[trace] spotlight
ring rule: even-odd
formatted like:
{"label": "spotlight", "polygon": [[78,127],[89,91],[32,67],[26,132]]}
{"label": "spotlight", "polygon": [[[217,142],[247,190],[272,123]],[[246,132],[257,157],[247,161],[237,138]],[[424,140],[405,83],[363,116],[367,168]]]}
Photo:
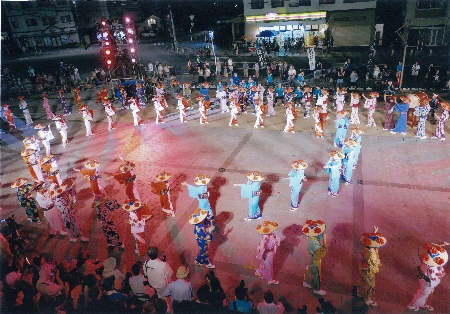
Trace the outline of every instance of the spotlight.
{"label": "spotlight", "polygon": [[130,44],[133,43],[133,39],[129,38],[131,39],[128,39],[128,41]]}
{"label": "spotlight", "polygon": [[108,59],[107,61],[106,61],[108,65],[111,65],[112,63],[112,61]]}
{"label": "spotlight", "polygon": [[135,53],[135,49],[133,46],[130,50],[131,53]]}

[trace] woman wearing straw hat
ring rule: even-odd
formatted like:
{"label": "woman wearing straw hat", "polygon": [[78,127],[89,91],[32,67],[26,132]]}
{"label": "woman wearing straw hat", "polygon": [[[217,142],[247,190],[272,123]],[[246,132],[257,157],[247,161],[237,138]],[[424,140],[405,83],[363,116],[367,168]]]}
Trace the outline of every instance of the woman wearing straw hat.
{"label": "woman wearing straw hat", "polygon": [[264,121],[263,116],[264,112],[263,101],[258,99],[256,101],[255,99],[255,104],[256,120],[254,126],[254,128],[258,128],[259,127],[264,128]]}
{"label": "woman wearing straw hat", "polygon": [[84,104],[86,105],[83,105],[81,110],[82,112],[82,118],[84,122],[86,130],[86,137],[89,137],[95,135],[92,131],[91,126],[91,122],[93,119],[93,110],[89,110],[88,105]]}
{"label": "woman wearing straw hat", "polygon": [[134,126],[140,126],[144,124],[143,122],[142,124],[142,119],[139,115],[138,113],[140,110],[137,99],[133,97],[130,97],[129,104],[130,104],[129,107],[132,112],[134,124]]}
{"label": "woman wearing straw hat", "polygon": [[365,133],[364,132],[364,130],[363,130],[358,127],[355,127],[351,128],[351,139],[353,139],[357,144],[354,148],[354,158],[353,167],[355,170],[359,157],[359,156],[361,149],[361,144],[362,138],[361,134]]}
{"label": "woman wearing straw hat", "polygon": [[95,211],[97,215],[97,219],[101,222],[102,231],[106,239],[108,247],[118,247],[125,248],[121,241],[112,218],[111,212],[121,207],[115,199],[111,200],[106,196],[98,196],[93,200],[92,207]]}
{"label": "woman wearing straw hat", "polygon": [[164,109],[165,111],[164,101],[162,96],[155,96],[157,97],[153,98],[155,111],[156,111],[156,124],[164,124]]}
{"label": "woman wearing straw hat", "polygon": [[187,121],[186,115],[186,111],[188,107],[188,101],[183,99],[183,95],[180,93],[175,96],[175,97],[177,100],[177,108],[179,111],[180,122],[182,123],[186,123]]}
{"label": "woman wearing straw hat", "polygon": [[40,181],[35,183],[36,197],[36,201],[43,211],[44,216],[47,222],[50,234],[55,235],[59,234],[62,235],[67,235],[68,233],[63,230],[63,224],[61,212],[54,206],[54,202],[50,196],[50,192],[46,185],[44,181]]}
{"label": "woman wearing straw hat", "polygon": [[377,106],[377,97],[379,97],[379,93],[377,92],[372,92],[368,94],[370,98],[369,100],[364,94],[361,95],[365,98],[365,102],[364,107],[368,109],[367,126],[377,127],[373,116]]}
{"label": "woman wearing straw hat", "polygon": [[41,223],[39,216],[38,208],[37,208],[35,199],[31,195],[35,187],[32,183],[27,183],[27,178],[18,178],[13,182],[11,184],[11,188],[16,188],[17,190],[16,194],[21,206],[25,209],[25,212],[28,218],[27,219],[33,222]]}
{"label": "woman wearing straw hat", "polygon": [[289,179],[289,185],[291,188],[291,211],[294,211],[298,209],[299,201],[299,196],[303,183],[303,182],[307,180],[304,174],[304,170],[309,166],[304,160],[297,160],[293,161],[291,165],[293,169],[289,172],[289,177],[283,179]]}
{"label": "woman wearing straw hat", "polygon": [[432,138],[437,138],[444,142],[445,139],[445,134],[444,129],[446,121],[449,119],[450,113],[450,103],[446,102],[442,102],[442,111],[441,115],[439,115],[435,114],[435,115],[439,120]]}
{"label": "woman wearing straw hat", "polygon": [[274,94],[275,90],[274,88],[270,86],[267,90],[267,115],[265,116],[273,116],[275,115],[274,104]]}
{"label": "woman wearing straw hat", "polygon": [[[140,200],[140,196],[135,183],[136,177],[135,172],[134,174],[135,163],[129,161],[123,160],[125,159],[121,156],[118,157],[125,162],[119,166],[119,173],[111,174],[114,178],[119,184],[123,184],[125,187],[125,191],[127,199],[133,199]],[[105,179],[107,180],[111,178],[111,177]]]}
{"label": "woman wearing straw hat", "polygon": [[155,176],[156,182],[151,182],[151,187],[154,194],[158,195],[160,199],[160,203],[164,218],[165,217],[175,217],[173,207],[170,198],[170,188],[168,182],[171,177],[171,174],[165,171],[159,173]]}
{"label": "woman wearing straw hat", "polygon": [[197,186],[190,185],[184,181],[180,184],[188,187],[189,196],[198,200],[198,207],[202,210],[207,211],[209,216],[209,220],[214,221],[214,216],[208,197],[209,197],[209,193],[206,185],[210,182],[211,178],[207,175],[199,174],[194,180],[194,184]]}
{"label": "woman wearing straw hat", "polygon": [[247,172],[247,178],[248,180],[246,184],[232,184],[235,186],[241,186],[241,198],[249,198],[248,217],[243,220],[250,221],[262,218],[262,217],[259,205],[259,201],[261,193],[260,187],[261,183],[265,176],[257,171]]}
{"label": "woman wearing straw hat", "polygon": [[386,240],[379,231],[377,227],[373,226],[373,232],[369,233],[363,233],[359,241],[366,247],[363,251],[359,262],[360,280],[358,287],[358,294],[363,297],[367,305],[376,306],[378,305],[374,299],[375,293],[375,276],[379,271],[379,267],[383,264],[381,264],[378,252],[378,248],[382,247],[386,244]]}
{"label": "woman wearing straw hat", "polygon": [[11,109],[8,107],[11,105],[7,104],[3,104],[5,105],[2,105],[3,113],[4,116],[7,120],[9,125],[9,129],[10,131],[16,128],[15,121],[14,123],[14,118]]}
{"label": "woman wearing straw hat", "polygon": [[342,160],[342,165],[343,165],[341,177],[345,182],[345,185],[348,185],[350,182],[352,177],[352,173],[354,168],[355,156],[355,147],[358,145],[357,142],[350,138],[351,139],[346,139],[343,144],[343,147],[342,152],[344,153],[344,157]]}
{"label": "woman wearing straw hat", "polygon": [[60,89],[56,92],[58,92],[58,97],[62,106],[64,114],[64,116],[72,114],[66,103],[65,97],[64,93],[66,92],[62,89]]}
{"label": "woman wearing straw hat", "polygon": [[213,270],[216,267],[209,261],[209,243],[214,239],[212,235],[212,231],[214,227],[211,222],[208,218],[208,211],[198,208],[190,215],[188,220],[190,224],[194,225],[194,232],[197,243],[199,247],[199,251],[196,258],[194,262],[196,266],[204,266]]}
{"label": "woman wearing straw hat", "polygon": [[99,170],[100,162],[94,159],[86,161],[84,165],[85,169],[82,169],[72,168],[76,171],[81,173],[85,179],[86,180],[90,183],[90,187],[95,197],[96,196],[106,195],[106,193],[99,180],[101,176],[100,175]]}
{"label": "woman wearing straw hat", "polygon": [[430,311],[434,310],[430,304],[434,290],[439,284],[445,273],[444,267],[448,261],[448,253],[443,247],[449,245],[449,243],[445,242],[442,244],[426,243],[419,248],[419,257],[422,263],[417,268],[419,275],[419,285],[413,299],[407,307],[409,310],[416,311],[423,309]]}
{"label": "woman wearing straw hat", "polygon": [[401,103],[396,103],[392,109],[390,111],[391,113],[395,111],[397,111],[400,113],[394,128],[390,133],[395,134],[399,131],[402,135],[406,135],[407,119],[407,113],[409,109],[409,101],[410,101],[408,96],[400,96]]}
{"label": "woman wearing straw hat", "polygon": [[352,108],[349,124],[360,124],[360,121],[358,111],[359,113],[360,99],[361,97],[359,93],[355,92],[352,92],[351,95],[350,105]]}
{"label": "woman wearing straw hat", "polygon": [[419,117],[415,137],[417,137],[421,139],[427,139],[427,138],[425,130],[425,123],[427,120],[428,115],[431,109],[429,103],[430,99],[426,96],[425,97],[420,99],[420,104],[415,109],[413,113],[414,115]]}
{"label": "woman wearing straw hat", "polygon": [[304,86],[303,98],[302,99],[305,103],[305,107],[304,118],[306,118],[306,119],[310,117],[311,102],[313,98],[312,89],[310,86]]}
{"label": "woman wearing straw hat", "polygon": [[35,150],[31,149],[26,149],[20,153],[27,166],[29,172],[34,181],[44,181],[44,178],[42,173],[42,169],[40,163],[39,158],[37,155]]}
{"label": "woman wearing straw hat", "polygon": [[342,147],[344,141],[346,137],[346,133],[349,125],[349,120],[346,116],[349,112],[346,110],[336,111],[336,116],[335,123],[336,133],[333,145],[335,146],[333,147]]}
{"label": "woman wearing straw hat", "polygon": [[41,167],[47,174],[47,179],[48,181],[57,185],[61,185],[63,183],[59,169],[59,167],[54,157],[55,156],[51,154],[47,156],[46,156],[41,160],[40,165],[41,163]]}
{"label": "woman wearing straw hat", "polygon": [[258,250],[258,254],[255,258],[261,261],[258,268],[255,272],[255,276],[261,279],[267,280],[269,284],[273,284],[275,285],[279,283],[279,281],[273,279],[273,264],[274,256],[281,241],[280,237],[273,232],[279,227],[277,223],[268,221],[264,221],[262,225],[258,225],[255,230],[262,235],[260,242],[257,248]]}
{"label": "woman wearing straw hat", "polygon": [[47,93],[43,93],[45,94],[42,94],[43,100],[43,106],[45,110],[47,115],[47,119],[51,120],[52,119],[54,115],[51,110],[48,98],[47,97]]}
{"label": "woman wearing straw hat", "polygon": [[135,253],[142,256],[146,253],[147,249],[145,238],[145,226],[146,218],[144,215],[144,211],[140,210],[143,206],[142,202],[135,200],[127,200],[127,202],[122,205],[122,208],[129,213],[129,217],[128,221],[131,227],[131,232],[135,240]]}
{"label": "woman wearing straw hat", "polygon": [[342,166],[342,162],[341,161],[344,156],[343,152],[333,150],[329,153],[330,158],[328,162],[324,167],[326,171],[330,176],[328,186],[328,194],[333,196],[334,197],[338,196],[339,187],[340,171]]}
{"label": "woman wearing straw hat", "polygon": [[240,110],[239,105],[236,100],[236,99],[230,96],[230,120],[228,125],[231,126],[239,126],[237,116]]}
{"label": "woman wearing straw hat", "polygon": [[284,132],[288,133],[295,133],[294,128],[294,119],[295,119],[293,111],[294,110],[296,109],[292,108],[292,102],[289,102],[285,104],[286,106],[286,120],[287,118],[285,129],[284,127]]}
{"label": "woman wearing straw hat", "polygon": [[50,128],[50,124],[48,124],[48,129],[49,130],[45,131],[46,125],[42,124],[38,124],[34,126],[34,129],[39,130],[37,134],[40,140],[45,148],[46,152],[46,156],[51,154],[51,149],[50,140],[54,139],[53,133],[52,132]]}
{"label": "woman wearing straw hat", "polygon": [[71,187],[64,184],[60,186],[57,186],[51,191],[50,196],[55,199],[55,207],[60,211],[62,215],[63,223],[69,235],[71,242],[77,242],[79,237],[84,242],[89,241],[89,238],[83,236],[81,232],[80,227],[79,220],[72,206],[72,198],[68,192]]}
{"label": "woman wearing straw hat", "polygon": [[57,129],[61,136],[62,146],[64,148],[68,146],[69,142],[68,143],[67,133],[68,127],[66,122],[61,115],[55,115],[53,119],[55,122],[56,129]]}
{"label": "woman wearing straw hat", "polygon": [[17,99],[19,99],[19,107],[22,111],[24,115],[26,122],[27,125],[31,125],[33,122],[29,111],[28,108],[27,102],[23,99],[26,97],[22,96],[18,96]]}
{"label": "woman wearing straw hat", "polygon": [[208,120],[207,119],[207,109],[205,105],[205,96],[203,95],[198,95],[196,98],[197,101],[198,99],[198,103],[200,115],[200,124],[209,124]]}
{"label": "woman wearing straw hat", "polygon": [[385,108],[385,120],[383,128],[383,130],[390,130],[394,127],[393,126],[392,120],[393,114],[391,111],[391,110],[395,105],[395,100],[396,100],[395,96],[390,96],[386,98],[385,103],[384,110]]}
{"label": "woman wearing straw hat", "polygon": [[323,108],[319,105],[315,105],[313,112],[313,117],[315,124],[315,134],[317,138],[324,138],[324,124],[327,119],[328,119],[328,114],[325,112],[323,112]]}
{"label": "woman wearing straw hat", "polygon": [[113,119],[113,117],[116,113],[116,109],[112,107],[111,103],[108,99],[108,97],[105,97],[102,103],[103,107],[104,105],[105,113],[108,123],[108,131],[111,131],[115,129]]}
{"label": "woman wearing straw hat", "polygon": [[307,288],[313,289],[314,294],[323,295],[327,293],[319,288],[321,288],[321,279],[322,275],[321,266],[321,262],[322,258],[326,255],[327,251],[326,240],[326,236],[325,232],[326,226],[324,222],[320,220],[315,221],[313,220],[307,220],[305,224],[302,229],[303,234],[309,238],[308,247],[308,251],[311,255],[309,264],[305,270],[304,277],[303,286]]}

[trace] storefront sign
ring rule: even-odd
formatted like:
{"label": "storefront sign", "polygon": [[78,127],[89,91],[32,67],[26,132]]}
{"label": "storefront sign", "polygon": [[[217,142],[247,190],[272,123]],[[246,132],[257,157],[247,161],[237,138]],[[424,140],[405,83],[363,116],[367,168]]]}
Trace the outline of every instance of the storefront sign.
{"label": "storefront sign", "polygon": [[309,62],[310,70],[315,70],[315,53],[314,48],[308,48],[307,51]]}
{"label": "storefront sign", "polygon": [[275,21],[279,21],[302,20],[318,20],[326,18],[326,12],[305,12],[303,13],[285,14],[269,13],[265,15],[249,16],[245,16],[246,22],[254,22]]}

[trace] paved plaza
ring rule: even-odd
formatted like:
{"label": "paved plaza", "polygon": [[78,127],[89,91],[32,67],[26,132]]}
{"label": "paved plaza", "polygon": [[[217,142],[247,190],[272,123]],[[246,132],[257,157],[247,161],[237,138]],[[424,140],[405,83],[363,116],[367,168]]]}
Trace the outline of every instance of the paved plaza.
{"label": "paved plaza", "polygon": [[[425,242],[441,243],[450,240],[450,143],[432,139],[422,140],[415,138],[412,128],[408,127],[406,136],[381,130],[384,117],[381,100],[375,116],[377,128],[365,127],[367,109],[360,108],[361,129],[365,129],[359,162],[350,185],[341,184],[338,197],[334,198],[327,194],[328,176],[323,168],[333,147],[334,129],[334,112],[325,124],[325,139],[315,138],[313,118],[304,119],[302,108],[295,123],[295,134],[284,133],[285,119],[283,106],[276,106],[276,116],[265,117],[265,129],[254,129],[255,115],[239,115],[237,127],[228,127],[230,116],[214,106],[208,113],[209,125],[200,125],[198,109],[187,111],[188,123],[181,124],[172,94],[168,98],[169,108],[163,125],[155,125],[155,113],[152,103],[141,111],[145,126],[134,127],[130,110],[122,110],[115,116],[117,129],[109,133],[102,106],[95,103],[95,91],[83,91],[82,98],[94,111],[93,137],[86,137],[83,121],[70,95],[65,96],[74,111],[68,118],[70,145],[64,149],[52,122],[52,128],[56,139],[52,141],[52,149],[57,158],[63,177],[76,178],[78,194],[76,210],[82,224],[82,233],[90,238],[89,242],[70,243],[67,236],[50,236],[46,225],[28,222],[9,183],[16,178],[29,175],[20,154],[23,148],[22,139],[26,136],[36,134],[36,130],[23,124],[23,116],[16,120],[19,129],[1,134],[1,219],[14,214],[24,227],[19,231],[40,252],[52,254],[59,259],[76,255],[80,250],[89,249],[92,257],[101,260],[113,255],[128,271],[136,261],[147,259],[134,253],[134,241],[127,222],[128,214],[120,209],[113,213],[114,221],[126,249],[109,250],[92,206],[93,197],[88,184],[73,168],[92,158],[101,161],[102,183],[108,195],[122,203],[125,199],[125,192],[115,180],[106,180],[107,174],[118,171],[121,156],[136,163],[137,184],[141,197],[151,208],[153,216],[146,224],[146,244],[158,246],[174,270],[183,263],[191,269],[193,286],[197,287],[204,282],[207,270],[193,265],[198,248],[187,217],[197,208],[197,201],[189,198],[187,189],[180,184],[184,181],[191,183],[199,173],[212,176],[209,184],[210,198],[219,228],[211,247],[211,260],[216,266],[216,272],[230,300],[234,295],[234,288],[244,279],[255,302],[261,302],[264,290],[270,287],[290,311],[305,304],[311,314],[319,303],[311,291],[302,287],[304,269],[308,263],[307,239],[300,230],[307,219],[321,219],[326,223],[328,253],[322,261],[323,288],[328,294],[324,297],[345,313],[349,313],[352,287],[358,283],[358,257],[364,248],[359,241],[361,234],[377,226],[388,242],[379,252],[382,265],[377,276],[376,297],[379,307],[369,309],[369,313],[403,313],[417,288],[418,248]],[[253,273],[259,262],[255,259],[260,236],[254,229],[262,220],[246,222],[248,201],[240,197],[240,189],[232,184],[246,182],[246,172],[255,170],[263,173],[261,204],[263,219],[278,222],[277,234],[282,238],[280,249],[275,256],[275,278],[281,282],[278,286],[268,286],[266,281],[257,279]],[[150,183],[159,171],[171,172],[171,196],[177,217],[163,219],[158,197],[151,193]],[[303,158],[309,165],[305,172],[308,181],[303,185],[299,210],[290,212],[290,189],[286,178],[291,168],[291,161]],[[435,291],[433,305],[437,313],[450,313],[450,275],[447,275]],[[27,99],[35,123],[48,123],[40,99]],[[55,113],[62,113],[58,100],[54,97],[49,99]],[[427,134],[429,138],[435,127],[427,123]]]}

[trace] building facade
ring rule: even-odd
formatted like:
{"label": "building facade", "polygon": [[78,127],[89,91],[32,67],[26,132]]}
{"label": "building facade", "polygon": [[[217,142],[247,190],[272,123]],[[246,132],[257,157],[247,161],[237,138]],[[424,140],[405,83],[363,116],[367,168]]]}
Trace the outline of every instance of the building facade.
{"label": "building facade", "polygon": [[14,43],[20,50],[24,51],[38,49],[41,47],[57,47],[80,42],[74,17],[70,1],[64,1],[58,0],[56,1],[22,1],[18,2],[12,1],[2,1],[2,11],[7,13],[5,17],[9,25],[10,35]]}
{"label": "building facade", "polygon": [[303,37],[306,45],[311,46],[316,35],[319,39],[333,37],[335,46],[347,46],[368,45],[373,40],[375,32],[376,0],[248,0],[244,0],[245,33],[254,39],[263,31],[268,30],[275,34],[278,42],[283,42],[287,37],[294,38]]}

